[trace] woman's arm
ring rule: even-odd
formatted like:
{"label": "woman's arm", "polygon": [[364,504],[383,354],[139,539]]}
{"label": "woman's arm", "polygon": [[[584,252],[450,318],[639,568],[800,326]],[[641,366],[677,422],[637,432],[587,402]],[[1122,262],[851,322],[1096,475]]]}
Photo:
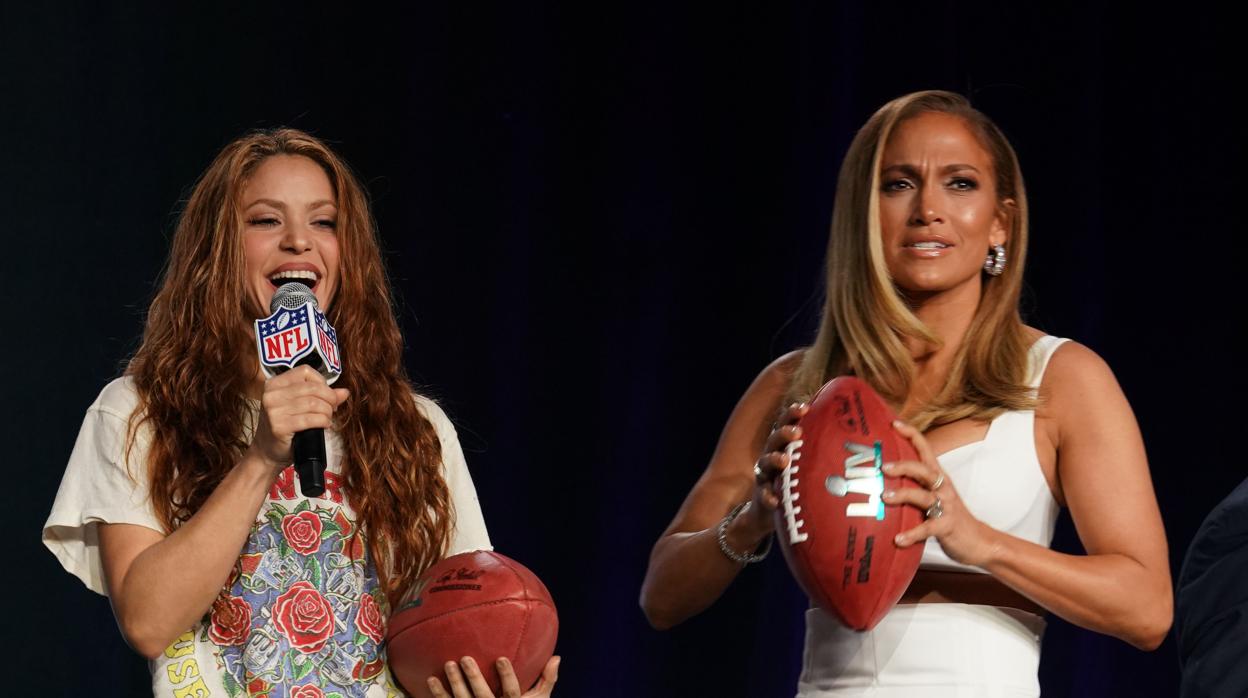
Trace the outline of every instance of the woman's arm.
{"label": "woman's arm", "polygon": [[277,469],[250,453],[233,468],[197,513],[188,522],[167,536],[143,526],[128,524],[99,524],[99,542],[108,593],[118,624],[129,645],[148,659],[156,658],[181,633],[192,627],[207,611],[229,577],[259,509],[273,481]]}
{"label": "woman's arm", "polygon": [[201,508],[183,526],[166,536],[145,527],[126,524],[99,524],[100,550],[108,594],[123,635],[134,649],[149,659],[157,656],[181,633],[192,627],[208,610],[227,581],[276,474],[290,462],[290,441],[295,431],[330,427],[333,409],[346,398],[346,390],[328,388],[323,378],[310,368],[300,367],[267,381],[256,436],[245,455],[226,476]]}
{"label": "woman's arm", "polygon": [[[729,417],[711,461],[672,522],[654,546],[639,601],[650,624],[657,629],[667,629],[706,609],[719,597],[743,567],[722,554],[717,539],[717,525],[733,506],[748,499],[752,502],[726,529],[726,543],[737,552],[754,551],[773,530],[772,514],[779,501],[770,487],[756,485],[753,469],[766,444],[769,455],[760,463],[774,473],[785,466],[778,451],[798,433],[796,426],[783,426],[769,437],[769,432],[800,356],[796,351],[776,360],[761,373],[745,393]],[[781,422],[796,421],[797,411],[792,410]]]}
{"label": "woman's arm", "polygon": [[[935,535],[951,559],[984,568],[995,577],[1057,615],[1077,625],[1122,639],[1142,649],[1154,649],[1163,641],[1172,621],[1173,603],[1166,542],[1141,437],[1132,412],[1110,369],[1093,351],[1070,342],[1054,353],[1041,388],[1042,412],[1057,423],[1054,432],[1059,493],[1067,503],[1087,555],[1067,555],[993,529],[971,517],[949,482],[934,490],[908,487],[885,496],[886,502],[909,503],[924,509],[939,495],[945,513],[901,535],[898,545],[913,545]],[[914,441],[923,463],[898,463],[893,473],[911,476],[928,487],[937,482],[938,466],[926,441],[913,429],[905,425],[899,429]]]}
{"label": "woman's arm", "polygon": [[1132,411],[1109,367],[1093,351],[1072,342],[1055,353],[1045,376],[1047,403],[1044,410],[1055,418],[1058,426],[1057,469],[1061,489],[1087,556],[1066,555],[999,533],[984,568],[1007,584],[1063,618],[1085,628],[1116,636],[1142,649],[1155,649],[1163,640],[1172,623],[1173,601],[1166,540],[1140,432]]}

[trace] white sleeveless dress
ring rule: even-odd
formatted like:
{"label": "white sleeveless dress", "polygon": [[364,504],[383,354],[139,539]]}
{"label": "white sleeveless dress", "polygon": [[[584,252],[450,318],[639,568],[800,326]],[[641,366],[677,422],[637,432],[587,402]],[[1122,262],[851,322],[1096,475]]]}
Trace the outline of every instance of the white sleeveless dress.
{"label": "white sleeveless dress", "polygon": [[[818,608],[808,609],[803,669],[798,686],[797,698],[915,698],[1006,698],[1039,696],[1038,667],[1045,621],[1039,616],[1011,608],[949,603],[898,604],[872,631],[852,631]],[[1035,449],[1033,410],[1005,412],[992,421],[983,440],[956,448],[938,457],[941,466],[971,513],[991,527],[1046,547],[1050,545],[1059,508],[1042,473]],[[1065,340],[1046,335],[1030,347],[1030,386],[1038,388],[1050,357]],[[947,556],[935,539],[927,540],[920,568],[985,573],[982,569],[956,563]]]}

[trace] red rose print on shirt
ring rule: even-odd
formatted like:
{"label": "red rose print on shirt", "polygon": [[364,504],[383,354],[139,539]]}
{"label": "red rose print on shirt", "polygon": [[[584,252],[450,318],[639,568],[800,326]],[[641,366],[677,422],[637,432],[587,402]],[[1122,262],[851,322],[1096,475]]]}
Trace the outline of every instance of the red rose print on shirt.
{"label": "red rose print on shirt", "polygon": [[375,599],[372,594],[365,593],[361,595],[359,609],[355,621],[355,625],[361,632],[375,643],[381,643],[385,633],[385,620]]}
{"label": "red rose print on shirt", "polygon": [[241,645],[245,643],[250,633],[252,614],[250,604],[244,599],[240,597],[223,595],[215,601],[211,610],[209,636],[212,641],[219,646]]}
{"label": "red rose print on shirt", "polygon": [[327,599],[305,579],[292,584],[290,588],[278,597],[273,608],[274,623],[279,632],[285,636],[295,648],[306,654],[314,653],[322,649],[333,632],[334,624],[331,608]]}
{"label": "red rose print on shirt", "polygon": [[293,688],[290,694],[290,698],[324,698],[324,694],[318,686],[311,684],[305,685]]}
{"label": "red rose print on shirt", "polygon": [[367,663],[362,659],[358,660],[352,670],[352,677],[358,681],[366,681],[371,680],[381,673],[385,664],[385,657],[379,657],[376,659]]}
{"label": "red rose print on shirt", "polygon": [[253,678],[248,682],[247,689],[247,695],[251,698],[268,698],[272,685],[259,678]]}
{"label": "red rose print on shirt", "polygon": [[310,510],[284,516],[282,520],[282,532],[293,550],[307,556],[317,551],[320,545],[322,529],[322,523],[318,515]]}

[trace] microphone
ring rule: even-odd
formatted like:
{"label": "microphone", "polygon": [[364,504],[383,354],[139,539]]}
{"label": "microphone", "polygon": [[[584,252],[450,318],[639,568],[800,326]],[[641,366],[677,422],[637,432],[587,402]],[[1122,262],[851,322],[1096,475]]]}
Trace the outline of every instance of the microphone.
{"label": "microphone", "polygon": [[[319,371],[329,384],[335,383],[342,371],[336,332],[320,310],[316,298],[309,288],[302,283],[290,282],[278,288],[270,303],[271,316],[255,321],[257,344],[262,368],[270,378],[298,365],[307,365]],[[292,440],[293,459],[303,495],[307,497],[319,497],[325,490],[324,470],[328,466],[323,429],[315,428],[296,433]]]}

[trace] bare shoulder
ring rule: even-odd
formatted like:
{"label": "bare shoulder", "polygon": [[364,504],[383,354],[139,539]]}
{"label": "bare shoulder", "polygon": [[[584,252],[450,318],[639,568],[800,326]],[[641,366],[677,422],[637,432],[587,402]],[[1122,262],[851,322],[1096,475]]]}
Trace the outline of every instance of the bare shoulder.
{"label": "bare shoulder", "polygon": [[783,385],[786,390],[793,375],[800,365],[805,353],[806,349],[802,348],[788,352],[774,360],[764,368],[756,382],[779,383]]}
{"label": "bare shoulder", "polygon": [[742,446],[747,453],[759,449],[778,411],[783,407],[782,402],[791,385],[794,374],[800,365],[805,349],[800,349],[785,354],[774,360],[761,371],[742,396],[729,419],[721,439],[721,448],[727,443]]}
{"label": "bare shoulder", "polygon": [[1045,371],[1039,394],[1041,404],[1036,414],[1055,426],[1054,443],[1061,450],[1079,443],[1098,442],[1106,446],[1120,436],[1119,448],[1135,451],[1140,438],[1133,411],[1109,364],[1091,348],[1074,341],[1067,341],[1055,350]]}
{"label": "bare shoulder", "polygon": [[[1040,392],[1043,403],[1053,399],[1063,399],[1073,392],[1078,392],[1081,388],[1094,387],[1103,387],[1108,383],[1117,388],[1117,383],[1109,366],[1095,351],[1076,341],[1068,339],[1060,344],[1050,357],[1041,382]],[[1049,335],[1041,330],[1030,326],[1023,326],[1029,345]]]}
{"label": "bare shoulder", "polygon": [[800,363],[808,348],[803,347],[786,353],[772,362],[771,366],[777,366],[789,370],[795,370]]}
{"label": "bare shoulder", "polygon": [[[747,415],[752,422],[761,412],[771,413],[781,408],[780,402],[788,392],[794,375],[800,365],[805,349],[799,349],[785,354],[774,360],[763,369],[754,380],[743,395],[737,407],[734,411],[734,415]],[[764,421],[771,422],[771,417]]]}
{"label": "bare shoulder", "polygon": [[725,443],[747,445],[747,450],[756,450],[767,433],[766,426],[774,421],[777,412],[782,406],[781,402],[789,390],[793,376],[800,364],[805,350],[800,349],[785,354],[774,360],[761,371],[746,390],[733,410],[721,439],[721,449]]}
{"label": "bare shoulder", "polygon": [[1112,370],[1102,357],[1088,347],[1076,341],[1070,340],[1065,342],[1054,351],[1046,368],[1041,386],[1041,394],[1051,400],[1068,402],[1072,399],[1084,399],[1094,393],[1111,388],[1116,392],[1120,390]]}

